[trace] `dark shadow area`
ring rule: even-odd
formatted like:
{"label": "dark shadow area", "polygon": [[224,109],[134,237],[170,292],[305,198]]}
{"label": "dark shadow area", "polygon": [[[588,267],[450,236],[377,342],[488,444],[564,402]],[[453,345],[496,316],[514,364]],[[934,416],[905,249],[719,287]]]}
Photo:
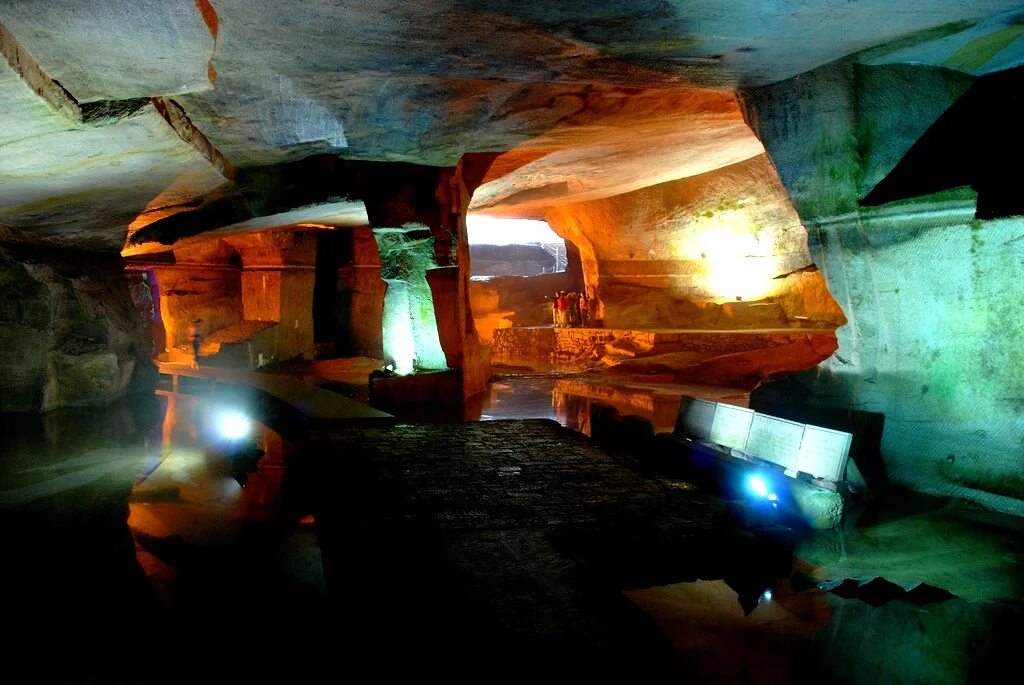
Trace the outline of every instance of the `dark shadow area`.
{"label": "dark shadow area", "polygon": [[891,172],[860,201],[860,205],[873,206],[903,200],[969,185],[978,192],[976,219],[991,219],[1024,214],[1024,198],[1019,189],[1019,175],[1016,171],[1017,162],[1024,153],[1024,135],[1020,125],[1024,86],[1024,66],[979,77],[970,87],[914,144]]}

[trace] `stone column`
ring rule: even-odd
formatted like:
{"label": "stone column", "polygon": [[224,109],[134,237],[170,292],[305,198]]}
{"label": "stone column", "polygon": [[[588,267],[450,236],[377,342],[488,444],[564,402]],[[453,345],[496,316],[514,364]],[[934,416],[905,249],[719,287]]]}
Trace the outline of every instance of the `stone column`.
{"label": "stone column", "polygon": [[270,322],[277,324],[260,333],[257,340],[253,340],[255,356],[262,352],[264,359],[287,359],[297,357],[312,357],[314,351],[312,301],[315,278],[315,238],[311,233],[293,232],[276,232],[232,237],[229,241],[238,250],[242,260],[241,289],[243,320]]}
{"label": "stone column", "polygon": [[[408,359],[411,333],[416,368],[433,369],[443,364],[461,374],[462,399],[482,391],[490,375],[475,329],[469,304],[469,252],[465,223],[470,191],[463,179],[461,163],[452,169],[399,164],[367,166],[362,175],[363,194],[370,223],[378,242],[383,277],[389,288],[384,307],[384,339],[385,357],[402,349],[403,359]],[[439,347],[444,360],[434,359]],[[397,364],[400,368],[409,364],[403,360]]]}
{"label": "stone column", "polygon": [[[339,296],[345,298],[347,305],[339,312],[338,329],[347,331],[348,353],[371,357],[382,356],[382,315],[385,286],[380,280],[381,265],[374,235],[369,227],[361,226],[352,228],[350,236],[352,261],[338,269],[337,286]],[[341,320],[339,316],[347,316],[347,320]]]}
{"label": "stone column", "polygon": [[428,227],[408,224],[401,228],[374,228],[381,261],[381,277],[387,285],[383,309],[383,347],[385,360],[395,366],[396,371],[403,374],[411,373],[415,370],[442,370],[449,367],[440,341],[432,291],[427,281],[427,271],[435,267],[434,240]]}

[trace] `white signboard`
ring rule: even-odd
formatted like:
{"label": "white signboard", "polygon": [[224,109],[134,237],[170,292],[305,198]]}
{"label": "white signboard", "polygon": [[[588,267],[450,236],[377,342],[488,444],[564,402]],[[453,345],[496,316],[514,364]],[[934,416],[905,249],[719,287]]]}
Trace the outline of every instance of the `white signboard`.
{"label": "white signboard", "polygon": [[758,413],[753,417],[745,449],[748,454],[777,464],[787,469],[798,469],[801,446],[805,428],[803,424]]}
{"label": "white signboard", "polygon": [[797,470],[819,477],[837,481],[842,480],[852,440],[852,434],[811,425],[806,425],[801,443]]}
{"label": "white signboard", "polygon": [[738,449],[745,449],[751,423],[755,412],[749,409],[718,402],[709,438],[713,442],[721,445]]}
{"label": "white signboard", "polygon": [[691,397],[683,396],[681,400],[679,413],[676,425],[676,433],[680,432],[688,437],[701,440],[709,439],[716,410],[716,403],[705,400],[696,399]]}

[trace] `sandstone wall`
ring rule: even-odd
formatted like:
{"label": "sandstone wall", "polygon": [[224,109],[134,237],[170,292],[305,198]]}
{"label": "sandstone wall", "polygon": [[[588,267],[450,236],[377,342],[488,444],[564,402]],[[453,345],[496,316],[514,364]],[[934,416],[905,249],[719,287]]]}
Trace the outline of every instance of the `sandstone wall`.
{"label": "sandstone wall", "polygon": [[991,507],[1024,514],[1024,433],[1021,341],[1024,329],[1018,306],[1023,297],[1024,221],[1019,217],[988,221],[974,221],[974,195],[968,190],[952,191],[872,208],[859,208],[856,202],[887,174],[914,141],[966,87],[965,78],[935,68],[867,67],[838,63],[746,95],[751,122],[763,140],[809,231],[811,252],[850,322],[838,329],[839,351],[812,371],[763,386],[752,398],[752,406],[784,413],[786,406],[798,402],[815,408],[880,412],[886,417],[880,450],[892,481],[927,492],[973,498]]}
{"label": "sandstone wall", "polygon": [[192,321],[199,317],[205,343],[201,353],[207,363],[231,365],[254,366],[271,361],[312,355],[314,349],[312,302],[315,277],[316,240],[312,234],[299,232],[263,232],[193,243],[174,249],[174,263],[153,265],[159,289],[160,312],[172,361],[191,361],[189,330]]}
{"label": "sandstone wall", "polygon": [[152,346],[130,295],[124,275],[122,259],[111,255],[9,245],[0,247],[0,411],[46,411],[61,407],[104,406],[134,389],[151,391],[155,384],[155,372],[149,359]]}
{"label": "sandstone wall", "polygon": [[842,313],[826,290],[807,250],[807,235],[769,160],[763,155],[707,173],[658,185],[606,199],[552,208],[545,217],[554,230],[579,247],[588,291],[599,299],[598,314],[606,326],[622,328],[748,328],[799,325],[833,327],[843,321]]}

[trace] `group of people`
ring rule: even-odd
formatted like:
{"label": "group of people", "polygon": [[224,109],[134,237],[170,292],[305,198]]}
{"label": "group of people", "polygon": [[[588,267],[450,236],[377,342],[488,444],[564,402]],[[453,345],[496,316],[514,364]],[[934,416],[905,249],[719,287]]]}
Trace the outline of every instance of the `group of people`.
{"label": "group of people", "polygon": [[591,302],[584,294],[577,292],[558,291],[554,296],[553,321],[555,327],[583,327],[589,325]]}

